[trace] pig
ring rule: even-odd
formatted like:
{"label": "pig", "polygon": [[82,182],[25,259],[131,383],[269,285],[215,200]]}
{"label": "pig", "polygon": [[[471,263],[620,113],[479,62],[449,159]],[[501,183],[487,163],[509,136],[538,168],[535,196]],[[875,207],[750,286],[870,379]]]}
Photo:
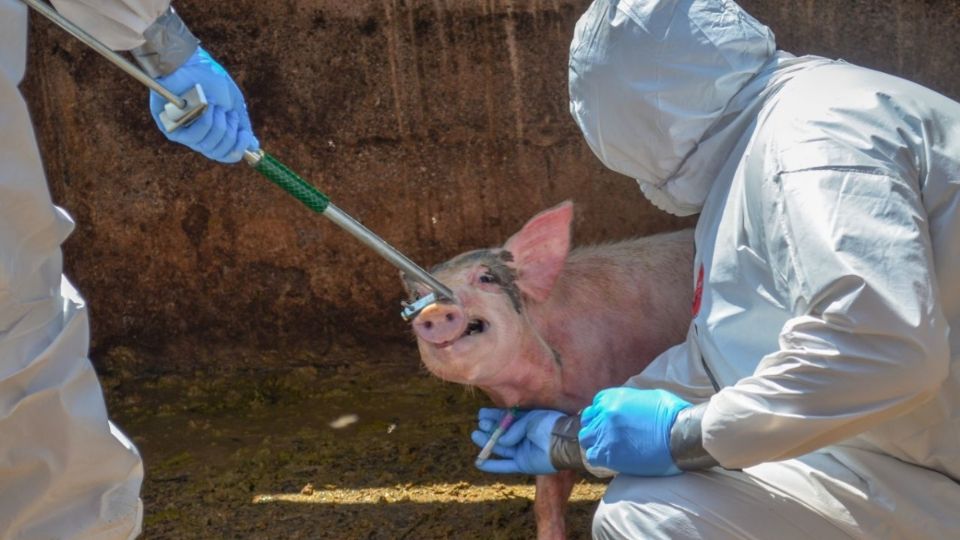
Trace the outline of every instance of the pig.
{"label": "pig", "polygon": [[[533,217],[500,248],[469,251],[431,269],[431,273],[454,292],[456,302],[442,302],[425,309],[411,323],[424,367],[441,379],[481,388],[498,407],[547,408],[574,414],[589,404],[600,389],[619,385],[644,369],[657,355],[683,340],[691,319],[693,239],[692,229],[571,249],[572,201],[566,201]],[[534,508],[539,540],[565,538],[564,509],[577,475],[571,470],[537,478]],[[415,299],[427,293],[426,287],[403,276],[406,291]]]}

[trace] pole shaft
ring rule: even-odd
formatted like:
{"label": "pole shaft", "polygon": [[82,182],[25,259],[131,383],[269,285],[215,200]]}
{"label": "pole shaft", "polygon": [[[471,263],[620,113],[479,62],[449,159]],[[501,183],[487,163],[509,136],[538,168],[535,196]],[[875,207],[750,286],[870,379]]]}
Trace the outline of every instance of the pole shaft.
{"label": "pole shaft", "polygon": [[329,202],[329,198],[271,155],[261,150],[244,152],[244,160],[256,170],[314,211],[323,215],[384,258],[389,262],[409,275],[432,288],[436,292],[450,300],[455,300],[453,292],[426,271],[356,220]]}
{"label": "pole shaft", "polygon": [[451,300],[455,300],[453,292],[430,274],[387,243],[374,233],[332,204],[329,204],[323,215],[382,256],[395,266],[416,279],[429,286],[439,294]]}

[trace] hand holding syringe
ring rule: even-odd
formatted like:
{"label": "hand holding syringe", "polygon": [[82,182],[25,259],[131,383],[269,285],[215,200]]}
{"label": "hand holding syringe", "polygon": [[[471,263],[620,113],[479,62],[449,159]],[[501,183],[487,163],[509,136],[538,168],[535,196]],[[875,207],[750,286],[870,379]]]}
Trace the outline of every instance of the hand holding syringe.
{"label": "hand holding syringe", "polygon": [[549,410],[531,410],[520,411],[517,406],[510,409],[484,408],[479,411],[478,420],[478,430],[474,431],[471,437],[474,443],[482,449],[475,463],[476,467],[484,472],[513,474],[517,473],[541,475],[557,473],[550,454],[552,433],[557,420],[567,416],[564,412]]}

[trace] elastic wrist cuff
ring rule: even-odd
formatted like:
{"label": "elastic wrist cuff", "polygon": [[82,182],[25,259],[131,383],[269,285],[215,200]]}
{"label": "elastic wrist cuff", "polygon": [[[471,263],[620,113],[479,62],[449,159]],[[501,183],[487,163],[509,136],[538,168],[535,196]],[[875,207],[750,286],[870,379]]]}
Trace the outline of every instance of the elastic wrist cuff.
{"label": "elastic wrist cuff", "polygon": [[597,477],[602,478],[614,476],[615,472],[608,469],[589,465],[584,452],[580,445],[578,435],[581,426],[579,414],[575,415],[565,416],[557,420],[551,432],[550,445],[550,454],[551,464],[558,470],[570,470],[585,471]]}
{"label": "elastic wrist cuff", "polygon": [[168,7],[167,11],[160,15],[144,33],[145,43],[130,51],[133,56],[147,74],[154,78],[162,77],[171,73],[183,64],[195,52],[199,45],[199,41],[189,30],[185,24],[175,12],[172,7]]}
{"label": "elastic wrist cuff", "polygon": [[580,421],[578,415],[560,417],[555,423],[551,432],[550,445],[550,459],[553,466],[558,470],[585,470],[582,460],[578,436]]}
{"label": "elastic wrist cuff", "polygon": [[670,450],[672,458],[678,469],[685,471],[710,468],[719,464],[703,447],[701,421],[708,403],[703,403],[695,406],[688,407],[679,413],[670,431]]}

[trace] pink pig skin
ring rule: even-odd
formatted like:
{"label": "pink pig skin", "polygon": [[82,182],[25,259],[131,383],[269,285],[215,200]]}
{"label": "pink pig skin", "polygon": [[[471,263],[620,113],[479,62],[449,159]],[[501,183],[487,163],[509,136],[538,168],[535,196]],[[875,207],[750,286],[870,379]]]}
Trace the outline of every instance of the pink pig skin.
{"label": "pink pig skin", "polygon": [[[574,205],[568,201],[535,216],[500,248],[467,252],[434,268],[432,274],[456,294],[456,303],[439,304],[421,313],[412,323],[422,360],[429,371],[443,379],[481,388],[499,407],[548,408],[574,413],[589,404],[600,389],[619,385],[644,369],[656,356],[683,339],[689,324],[693,284],[692,280],[693,230],[687,230],[570,250],[570,232]],[[561,474],[538,477],[535,510],[540,540],[564,538],[564,509],[577,474],[565,470]],[[407,283],[408,292],[424,294],[423,286]]]}

